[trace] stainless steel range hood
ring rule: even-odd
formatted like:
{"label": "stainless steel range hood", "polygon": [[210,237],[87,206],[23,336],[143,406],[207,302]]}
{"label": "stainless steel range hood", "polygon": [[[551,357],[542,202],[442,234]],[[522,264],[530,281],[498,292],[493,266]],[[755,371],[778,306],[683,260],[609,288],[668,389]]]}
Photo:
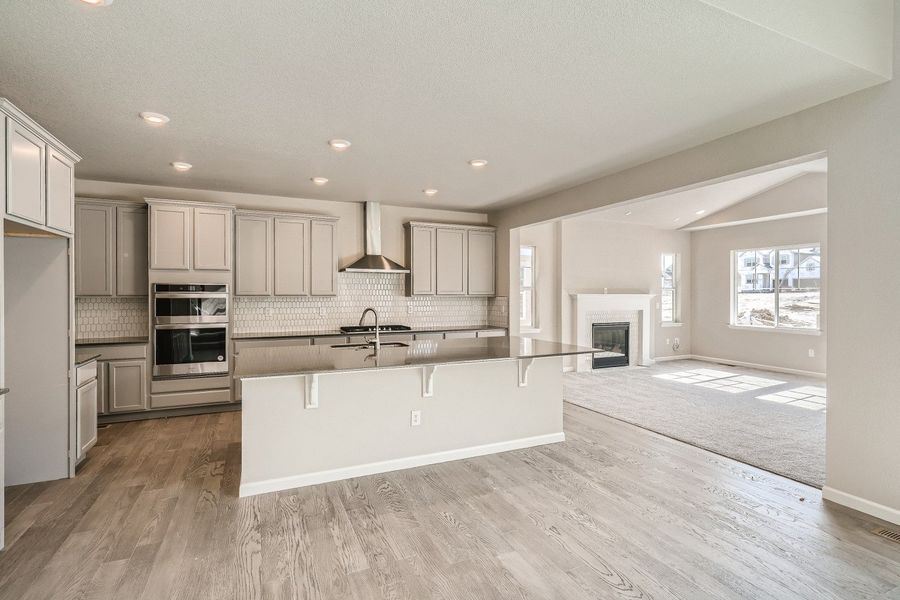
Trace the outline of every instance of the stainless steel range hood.
{"label": "stainless steel range hood", "polygon": [[397,273],[409,273],[408,269],[385,257],[381,253],[381,214],[380,203],[370,201],[365,203],[365,216],[366,254],[361,258],[342,270],[344,272],[374,272]]}

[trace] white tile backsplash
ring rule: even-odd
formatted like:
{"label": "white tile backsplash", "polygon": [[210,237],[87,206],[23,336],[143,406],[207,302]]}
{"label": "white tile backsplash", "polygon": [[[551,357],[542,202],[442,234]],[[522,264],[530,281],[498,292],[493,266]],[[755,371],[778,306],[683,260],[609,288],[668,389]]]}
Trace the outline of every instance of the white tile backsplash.
{"label": "white tile backsplash", "polygon": [[[487,298],[447,296],[405,297],[405,278],[399,274],[339,273],[338,278],[338,296],[331,297],[236,297],[233,304],[234,333],[263,333],[277,331],[311,332],[336,329],[343,325],[357,323],[364,308],[371,306],[378,310],[380,323],[404,324],[414,327],[449,327],[491,325],[508,326],[508,297]],[[76,329],[78,338],[93,338],[146,336],[148,332],[147,298],[76,298]]]}

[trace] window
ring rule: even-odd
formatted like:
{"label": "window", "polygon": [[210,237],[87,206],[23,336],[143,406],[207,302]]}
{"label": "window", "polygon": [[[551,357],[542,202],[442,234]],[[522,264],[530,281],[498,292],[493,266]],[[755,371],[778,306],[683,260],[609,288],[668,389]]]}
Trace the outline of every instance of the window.
{"label": "window", "polygon": [[821,264],[820,245],[799,247],[769,248],[733,251],[734,285],[732,321],[733,326],[810,330],[820,330],[820,310]]}
{"label": "window", "polygon": [[535,281],[536,253],[534,246],[521,246],[520,251],[520,326],[524,328],[534,329],[538,326],[536,314]]}
{"label": "window", "polygon": [[666,323],[674,323],[678,322],[678,277],[677,255],[673,254],[663,253],[661,259],[661,322]]}

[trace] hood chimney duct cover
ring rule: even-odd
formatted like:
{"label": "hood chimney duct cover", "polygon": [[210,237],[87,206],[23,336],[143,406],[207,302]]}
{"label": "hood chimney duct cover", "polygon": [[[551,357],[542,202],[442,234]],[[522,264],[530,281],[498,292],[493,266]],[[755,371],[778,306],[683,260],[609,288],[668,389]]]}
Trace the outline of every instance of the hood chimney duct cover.
{"label": "hood chimney duct cover", "polygon": [[365,203],[365,255],[341,271],[346,272],[376,272],[399,273],[409,273],[409,270],[382,255],[381,236],[381,214],[380,203],[370,201]]}

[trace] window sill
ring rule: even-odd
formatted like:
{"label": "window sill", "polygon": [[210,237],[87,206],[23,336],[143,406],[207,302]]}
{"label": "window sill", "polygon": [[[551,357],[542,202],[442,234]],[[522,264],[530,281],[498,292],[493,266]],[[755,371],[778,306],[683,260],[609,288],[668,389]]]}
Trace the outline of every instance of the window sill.
{"label": "window sill", "polygon": [[662,322],[661,321],[660,326],[665,328],[676,327],[681,327],[685,324],[682,322]]}
{"label": "window sill", "polygon": [[783,327],[769,327],[749,326],[728,324],[729,329],[741,330],[745,330],[758,332],[795,334],[811,336],[820,336],[823,330],[811,329],[787,328]]}

